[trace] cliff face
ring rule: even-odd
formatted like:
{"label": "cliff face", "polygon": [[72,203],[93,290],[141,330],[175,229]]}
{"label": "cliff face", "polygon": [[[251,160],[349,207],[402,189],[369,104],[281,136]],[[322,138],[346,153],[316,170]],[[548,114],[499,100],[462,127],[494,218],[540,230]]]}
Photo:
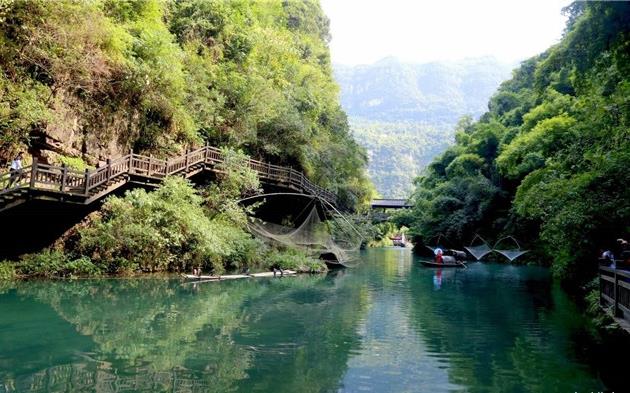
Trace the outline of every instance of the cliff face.
{"label": "cliff face", "polygon": [[[48,2],[40,0],[16,0],[5,2],[0,7],[0,43],[0,62],[3,71],[0,75],[0,121],[2,158],[9,159],[16,151],[27,147],[32,154],[50,162],[59,162],[71,157],[93,165],[102,157],[117,155],[138,143],[140,134],[150,129],[154,131],[146,147],[158,148],[167,146],[163,139],[179,141],[194,140],[192,132],[184,138],[183,132],[192,130],[177,129],[175,111],[183,99],[182,90],[173,98],[169,88],[174,86],[160,66],[160,59],[169,57],[168,53],[159,53],[174,45],[165,26],[161,21],[160,9],[137,9],[136,23],[127,24],[106,14],[106,2]],[[152,45],[157,52],[144,54],[138,50]],[[151,41],[161,34],[165,40],[157,43]],[[136,6],[151,2],[137,2]]]}
{"label": "cliff face", "polygon": [[252,156],[303,170],[320,185],[344,191],[351,203],[366,197],[369,186],[364,174],[366,157],[350,135],[346,118],[340,106],[330,64],[328,21],[316,0],[302,1],[229,2],[208,0],[167,1],[159,0],[4,0],[0,4],[0,158],[7,161],[19,150],[27,150],[46,161],[84,167],[131,150],[162,157],[178,153],[190,146],[204,143],[241,148]]}

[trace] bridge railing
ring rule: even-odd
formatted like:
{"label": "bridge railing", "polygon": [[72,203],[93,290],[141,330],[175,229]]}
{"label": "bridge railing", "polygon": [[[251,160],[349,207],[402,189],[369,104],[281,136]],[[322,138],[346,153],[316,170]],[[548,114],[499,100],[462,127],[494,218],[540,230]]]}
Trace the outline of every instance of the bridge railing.
{"label": "bridge railing", "polygon": [[0,195],[12,192],[18,189],[28,187],[31,181],[31,166],[26,166],[21,171],[12,173],[8,172],[0,175]]}
{"label": "bridge railing", "polygon": [[600,305],[606,309],[610,309],[612,316],[630,324],[630,271],[604,266],[599,266],[599,283]]}
{"label": "bridge railing", "polygon": [[[70,195],[83,196],[89,196],[100,190],[109,183],[122,177],[131,175],[155,179],[160,179],[170,175],[189,174],[191,168],[199,169],[205,167],[217,171],[216,166],[225,161],[220,149],[210,146],[206,146],[167,160],[131,153],[114,160],[108,160],[104,167],[83,171],[79,171],[63,166],[56,166],[40,163],[35,158],[32,165],[24,168],[18,173],[11,174],[7,173],[0,175],[0,196],[14,191],[21,188],[60,192]],[[261,179],[279,183],[322,198],[333,204],[336,200],[335,194],[309,181],[302,172],[289,168],[249,159],[248,166],[255,171]]]}

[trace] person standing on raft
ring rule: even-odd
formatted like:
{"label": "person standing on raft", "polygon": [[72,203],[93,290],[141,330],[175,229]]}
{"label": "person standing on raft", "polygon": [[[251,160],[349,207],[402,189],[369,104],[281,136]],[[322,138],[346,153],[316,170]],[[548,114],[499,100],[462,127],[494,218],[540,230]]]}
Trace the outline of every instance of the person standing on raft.
{"label": "person standing on raft", "polygon": [[443,264],[443,251],[439,248],[438,247],[435,251],[436,256],[435,257],[435,262],[439,264]]}

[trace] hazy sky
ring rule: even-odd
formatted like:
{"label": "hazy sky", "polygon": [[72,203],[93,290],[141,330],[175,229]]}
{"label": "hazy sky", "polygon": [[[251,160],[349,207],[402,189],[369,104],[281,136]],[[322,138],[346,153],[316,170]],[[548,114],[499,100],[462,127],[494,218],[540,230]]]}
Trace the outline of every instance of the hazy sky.
{"label": "hazy sky", "polygon": [[425,62],[439,60],[449,60],[490,55],[507,62],[519,61],[541,52],[560,40],[566,18],[561,15],[561,9],[569,4],[569,0],[389,0],[320,0],[323,8],[331,21],[331,31],[333,38],[331,44],[332,59],[334,63],[349,64],[360,64],[371,63],[387,56],[394,56],[402,60],[412,62]]}

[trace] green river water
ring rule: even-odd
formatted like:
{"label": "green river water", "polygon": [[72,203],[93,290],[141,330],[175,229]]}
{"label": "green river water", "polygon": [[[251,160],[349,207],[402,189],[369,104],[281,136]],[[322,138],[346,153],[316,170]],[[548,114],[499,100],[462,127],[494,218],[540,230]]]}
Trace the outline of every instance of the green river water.
{"label": "green river water", "polygon": [[339,392],[440,392],[445,391],[496,392],[597,392],[618,383],[609,376],[611,366],[601,359],[609,358],[587,332],[586,321],[581,312],[558,286],[552,283],[547,269],[494,264],[472,263],[468,269],[432,269],[422,267],[407,249],[375,249],[364,252],[361,266],[324,275],[190,284],[174,278],[112,279],[60,281],[31,281],[0,285],[0,392]]}

